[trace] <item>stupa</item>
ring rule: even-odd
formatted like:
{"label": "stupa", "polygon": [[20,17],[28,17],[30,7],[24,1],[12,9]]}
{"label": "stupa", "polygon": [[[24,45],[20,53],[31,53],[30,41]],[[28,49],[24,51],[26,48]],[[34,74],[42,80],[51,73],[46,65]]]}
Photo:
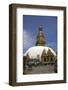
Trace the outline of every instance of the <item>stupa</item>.
{"label": "stupa", "polygon": [[54,63],[57,57],[56,58],[56,54],[55,51],[51,48],[46,46],[46,42],[45,37],[43,32],[43,28],[41,25],[38,29],[38,32],[35,46],[30,48],[25,52],[24,57],[26,57],[27,61],[30,60],[39,60],[39,61],[43,63],[41,64],[50,64]]}

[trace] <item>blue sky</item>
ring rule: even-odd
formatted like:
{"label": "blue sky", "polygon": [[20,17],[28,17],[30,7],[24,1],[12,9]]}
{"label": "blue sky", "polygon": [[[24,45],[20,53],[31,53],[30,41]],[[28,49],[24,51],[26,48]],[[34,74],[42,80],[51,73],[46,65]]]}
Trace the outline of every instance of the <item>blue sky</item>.
{"label": "blue sky", "polygon": [[23,42],[24,46],[23,49],[25,54],[26,50],[28,50],[30,47],[35,46],[37,34],[38,32],[38,28],[41,24],[43,26],[43,30],[45,38],[46,43],[45,47],[46,46],[50,47],[57,52],[57,17],[55,16],[37,16],[27,15],[23,15],[23,26],[24,38]]}

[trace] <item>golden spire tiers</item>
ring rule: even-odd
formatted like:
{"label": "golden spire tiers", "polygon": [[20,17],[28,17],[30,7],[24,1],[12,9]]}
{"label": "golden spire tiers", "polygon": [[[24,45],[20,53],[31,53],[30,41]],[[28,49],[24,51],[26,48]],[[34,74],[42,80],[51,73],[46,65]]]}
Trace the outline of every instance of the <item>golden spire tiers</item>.
{"label": "golden spire tiers", "polygon": [[44,35],[43,31],[43,27],[41,25],[38,29],[38,33],[36,42],[36,46],[45,46],[45,44],[46,44]]}

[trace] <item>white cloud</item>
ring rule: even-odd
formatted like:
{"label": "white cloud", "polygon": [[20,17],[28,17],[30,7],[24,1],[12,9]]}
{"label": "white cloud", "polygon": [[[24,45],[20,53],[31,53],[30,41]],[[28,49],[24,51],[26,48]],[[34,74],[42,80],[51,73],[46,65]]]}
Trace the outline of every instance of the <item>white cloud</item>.
{"label": "white cloud", "polygon": [[25,31],[27,30],[24,30],[24,47],[27,47],[29,42],[28,41],[30,38],[29,34]]}
{"label": "white cloud", "polygon": [[55,42],[51,42],[51,43],[46,44],[46,46],[53,46],[51,47],[56,46],[56,43]]}
{"label": "white cloud", "polygon": [[24,30],[24,43],[23,41],[24,45],[24,49],[26,49],[30,47],[31,46],[33,46],[34,42],[34,38],[33,37],[35,36],[31,36],[33,35],[29,32],[27,31],[29,30]]}

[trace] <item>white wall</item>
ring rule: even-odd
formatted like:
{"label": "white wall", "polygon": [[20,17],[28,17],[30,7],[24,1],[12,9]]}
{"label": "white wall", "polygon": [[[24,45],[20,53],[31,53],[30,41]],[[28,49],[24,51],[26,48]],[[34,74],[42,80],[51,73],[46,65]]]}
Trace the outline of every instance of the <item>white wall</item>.
{"label": "white wall", "polygon": [[[48,90],[52,90],[50,89],[54,90],[58,90],[59,89],[60,90],[61,89],[65,90],[63,89],[67,90],[68,88],[68,83],[64,84],[58,84],[48,85],[44,85],[30,86],[24,87],[26,86],[22,87],[23,86],[17,87],[12,87],[8,85],[8,79],[9,75],[8,77],[9,63],[9,10],[8,12],[9,8],[9,4],[12,3],[18,3],[25,4],[23,3],[28,4],[33,4],[48,5],[63,6],[67,6],[67,10],[68,8],[68,3],[67,5],[68,1],[68,0],[0,0],[0,90],[23,90],[21,89],[25,90],[29,89],[27,90],[36,90],[34,89],[42,90],[40,89],[44,90],[47,89]],[[68,23],[68,19],[67,17],[67,21]],[[68,16],[68,11],[67,14]],[[67,28],[68,30],[68,27]],[[68,36],[67,37],[68,39]],[[68,62],[67,63],[68,65]],[[67,67],[68,69],[68,66]],[[68,82],[68,79],[67,80]]]}

